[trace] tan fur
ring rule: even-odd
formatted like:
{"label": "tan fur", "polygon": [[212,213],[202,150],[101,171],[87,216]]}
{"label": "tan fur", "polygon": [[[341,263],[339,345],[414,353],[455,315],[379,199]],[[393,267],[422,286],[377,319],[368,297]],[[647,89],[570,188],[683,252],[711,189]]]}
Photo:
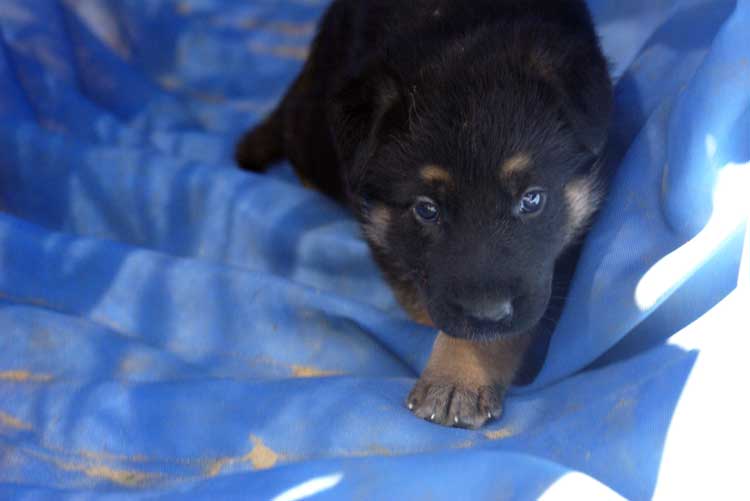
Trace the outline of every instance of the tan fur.
{"label": "tan fur", "polygon": [[393,290],[397,299],[400,304],[414,321],[427,326],[434,327],[434,324],[425,306],[418,296],[414,287],[406,284],[393,284]]}
{"label": "tan fur", "polygon": [[488,342],[477,342],[453,338],[441,332],[436,339],[427,367],[421,377],[442,380],[447,379],[469,389],[498,385],[506,388],[511,385],[520,366],[531,339],[531,335],[520,335]]}
{"label": "tan fur", "polygon": [[522,172],[530,165],[531,161],[530,157],[524,153],[519,153],[514,155],[505,161],[500,168],[500,177],[504,180],[518,173]]}
{"label": "tan fur", "polygon": [[369,216],[367,221],[363,227],[365,234],[369,241],[378,247],[383,248],[387,248],[387,234],[392,220],[392,216],[389,208],[382,205],[373,207],[370,211]]}
{"label": "tan fur", "polygon": [[[391,285],[397,300],[410,316],[415,321],[424,325],[435,327],[426,308],[413,285],[408,281],[392,281]],[[392,222],[392,216],[391,209],[383,205],[377,205],[370,210],[368,218],[363,227],[366,237],[373,245],[385,250],[388,246],[387,237],[388,231]]]}
{"label": "tan fur", "polygon": [[420,172],[421,178],[428,183],[442,183],[450,186],[453,182],[451,175],[446,169],[436,165],[429,165],[422,168]]}
{"label": "tan fur", "polygon": [[588,224],[592,216],[597,209],[601,201],[601,191],[598,185],[596,176],[591,176],[578,178],[569,183],[565,188],[565,196],[568,209],[568,231],[567,240],[574,240]]}

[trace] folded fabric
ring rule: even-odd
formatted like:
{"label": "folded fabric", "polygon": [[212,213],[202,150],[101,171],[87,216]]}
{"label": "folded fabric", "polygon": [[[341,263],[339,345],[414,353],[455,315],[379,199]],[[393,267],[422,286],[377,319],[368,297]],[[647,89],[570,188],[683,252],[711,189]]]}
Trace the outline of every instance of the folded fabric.
{"label": "folded fabric", "polygon": [[402,403],[427,359],[436,332],[408,320],[383,281],[349,212],[324,197],[301,186],[285,163],[263,177],[237,170],[230,159],[237,135],[269,111],[301,66],[318,20],[328,2],[307,0],[2,0],[0,18],[0,498],[156,497],[292,499],[319,498],[552,499],[746,498],[743,464],[748,445],[745,381],[750,380],[746,359],[750,318],[750,0],[677,0],[589,1],[616,81],[616,110],[607,160],[615,173],[612,190],[586,242],[568,300],[538,376],[530,385],[512,389],[503,418],[477,431],[443,428],[414,418]]}

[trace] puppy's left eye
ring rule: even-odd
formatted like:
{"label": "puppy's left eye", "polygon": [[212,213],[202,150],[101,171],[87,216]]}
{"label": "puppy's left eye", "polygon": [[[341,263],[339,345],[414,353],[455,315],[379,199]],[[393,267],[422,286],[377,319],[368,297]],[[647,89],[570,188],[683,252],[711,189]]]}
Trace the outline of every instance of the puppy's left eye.
{"label": "puppy's left eye", "polygon": [[420,222],[433,224],[438,222],[440,215],[440,211],[436,203],[427,197],[420,197],[413,207],[414,214]]}
{"label": "puppy's left eye", "polygon": [[517,207],[517,212],[519,215],[526,216],[536,214],[542,211],[545,205],[547,196],[545,191],[539,188],[532,188],[523,195]]}

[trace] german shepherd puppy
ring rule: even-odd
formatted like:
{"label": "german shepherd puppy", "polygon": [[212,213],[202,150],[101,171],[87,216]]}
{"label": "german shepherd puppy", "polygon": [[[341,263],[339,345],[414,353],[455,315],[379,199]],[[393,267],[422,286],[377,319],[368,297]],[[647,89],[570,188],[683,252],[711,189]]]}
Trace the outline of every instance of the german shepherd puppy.
{"label": "german shepherd puppy", "polygon": [[559,261],[565,250],[579,241],[605,189],[599,167],[612,106],[612,86],[586,4],[578,0],[334,0],[325,15],[305,66],[279,105],[264,122],[241,138],[235,157],[241,167],[258,172],[285,156],[303,180],[351,207],[360,222],[373,255],[402,305],[416,320],[441,330],[425,370],[405,402],[416,416],[444,425],[475,428],[500,415],[504,393],[514,380],[532,338],[550,308],[553,284],[560,278]]}

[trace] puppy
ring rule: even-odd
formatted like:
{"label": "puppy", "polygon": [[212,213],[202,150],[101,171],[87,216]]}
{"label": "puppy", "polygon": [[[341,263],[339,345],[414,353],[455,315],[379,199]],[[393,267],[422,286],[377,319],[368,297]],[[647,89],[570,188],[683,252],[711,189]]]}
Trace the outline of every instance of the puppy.
{"label": "puppy", "polygon": [[608,69],[584,1],[575,0],[334,0],[323,19],[305,66],[277,108],[239,142],[235,157],[240,167],[257,172],[286,156],[303,180],[349,206],[359,220],[372,253],[403,307],[418,321],[440,329],[428,365],[405,402],[415,415],[443,425],[475,428],[501,415],[504,392],[513,383],[532,338],[551,309],[552,288],[560,279],[560,257],[580,239],[604,192],[598,167],[606,139],[612,99]]}

